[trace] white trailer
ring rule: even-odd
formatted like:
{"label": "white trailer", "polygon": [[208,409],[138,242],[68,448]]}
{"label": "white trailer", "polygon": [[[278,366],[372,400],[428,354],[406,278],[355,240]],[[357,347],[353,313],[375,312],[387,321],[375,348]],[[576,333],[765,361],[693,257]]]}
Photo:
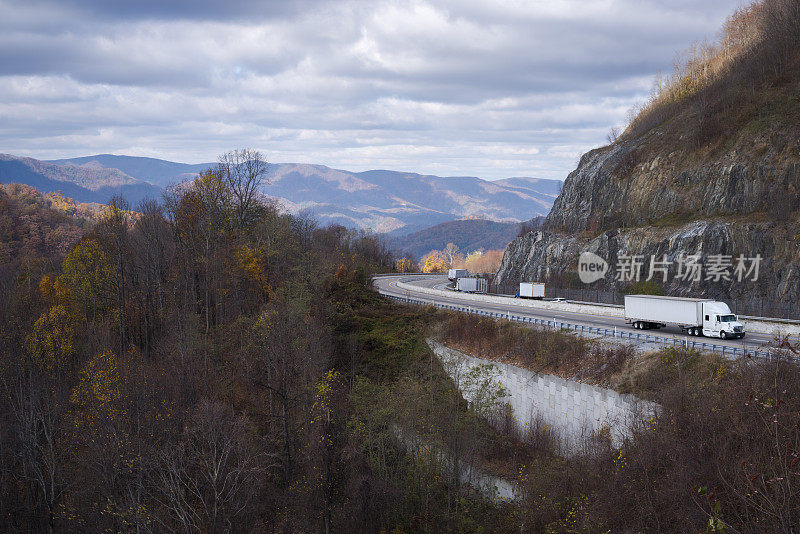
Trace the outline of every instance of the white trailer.
{"label": "white trailer", "polygon": [[449,269],[448,274],[448,280],[454,281],[459,278],[464,277],[468,277],[469,273],[467,269]]}
{"label": "white trailer", "polygon": [[487,283],[486,279],[473,277],[462,277],[457,279],[456,284],[456,290],[466,292],[470,292],[485,293],[487,289]]}
{"label": "white trailer", "polygon": [[542,299],[545,295],[545,284],[532,282],[533,283],[524,282],[520,283],[518,297],[523,298]]}
{"label": "white trailer", "polygon": [[718,337],[723,339],[734,338],[743,338],[745,334],[744,327],[730,310],[726,303],[713,300],[649,295],[625,295],[625,319],[636,328],[641,329],[660,328],[668,325],[680,327],[688,335]]}

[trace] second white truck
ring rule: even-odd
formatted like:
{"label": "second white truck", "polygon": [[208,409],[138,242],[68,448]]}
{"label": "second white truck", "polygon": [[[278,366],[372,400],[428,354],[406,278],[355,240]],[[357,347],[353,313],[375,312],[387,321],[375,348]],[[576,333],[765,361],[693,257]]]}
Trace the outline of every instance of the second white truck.
{"label": "second white truck", "polygon": [[485,293],[487,289],[487,283],[486,279],[473,277],[462,277],[457,279],[455,287],[456,290],[466,292]]}
{"label": "second white truck", "polygon": [[732,312],[726,303],[714,300],[648,295],[625,295],[625,319],[636,328],[641,329],[661,328],[668,325],[680,327],[687,335],[717,337],[722,339],[741,338],[745,336],[744,326]]}
{"label": "second white truck", "polygon": [[545,294],[545,283],[539,283],[521,282],[519,286],[519,290],[518,295],[519,298],[527,298],[540,299],[544,298]]}

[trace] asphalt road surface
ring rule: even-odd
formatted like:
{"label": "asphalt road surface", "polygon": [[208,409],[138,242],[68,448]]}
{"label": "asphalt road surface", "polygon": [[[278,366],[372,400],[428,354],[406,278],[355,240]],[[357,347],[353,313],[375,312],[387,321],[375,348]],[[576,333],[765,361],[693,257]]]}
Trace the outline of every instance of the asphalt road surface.
{"label": "asphalt road surface", "polygon": [[681,340],[696,341],[705,341],[712,344],[755,350],[774,340],[770,335],[747,333],[746,337],[740,340],[723,340],[716,338],[695,337],[682,334],[678,327],[667,327],[655,330],[642,331],[634,329],[621,318],[585,313],[579,313],[548,309],[538,309],[525,306],[507,305],[499,302],[491,295],[483,295],[484,299],[480,301],[464,299],[458,292],[449,291],[447,296],[440,296],[398,288],[396,282],[401,281],[407,284],[423,287],[444,290],[449,281],[445,275],[415,276],[400,275],[381,277],[374,279],[374,286],[382,294],[411,298],[426,302],[469,307],[473,309],[494,312],[510,313],[515,316],[528,317],[565,322],[574,324],[605,328],[615,328],[619,331],[638,333],[648,333],[664,337],[673,337]]}

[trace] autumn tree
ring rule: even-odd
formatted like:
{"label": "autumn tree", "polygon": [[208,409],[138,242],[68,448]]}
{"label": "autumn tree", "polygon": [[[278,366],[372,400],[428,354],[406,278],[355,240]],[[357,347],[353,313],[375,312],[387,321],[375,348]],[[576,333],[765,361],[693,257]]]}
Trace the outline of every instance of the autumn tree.
{"label": "autumn tree", "polygon": [[79,242],[68,255],[63,262],[63,274],[58,282],[67,285],[72,292],[76,301],[83,309],[84,316],[89,320],[96,320],[98,315],[107,309],[113,300],[112,288],[115,282],[115,270],[112,261],[101,244],[97,239],[88,238]]}
{"label": "autumn tree", "polygon": [[481,273],[496,272],[500,267],[504,253],[504,250],[495,250],[483,251],[479,250],[469,254],[465,261],[465,266],[470,272]]}
{"label": "autumn tree", "polygon": [[394,267],[395,271],[404,273],[407,272],[415,272],[415,267],[414,263],[409,257],[404,257],[396,260]]}
{"label": "autumn tree", "polygon": [[268,395],[268,409],[271,429],[277,435],[282,446],[283,482],[287,488],[294,478],[297,444],[297,434],[304,406],[310,406],[309,387],[320,377],[329,357],[328,343],[324,332],[310,313],[310,294],[297,286],[291,297],[285,292],[280,294],[267,306],[253,326],[252,335],[253,342],[245,361],[248,372],[256,387],[266,388]]}
{"label": "autumn tree", "polygon": [[446,256],[441,251],[435,250],[424,256],[421,261],[422,265],[422,272],[427,273],[438,273],[445,272],[449,269],[449,264]]}
{"label": "autumn tree", "polygon": [[151,352],[156,331],[161,328],[168,294],[168,284],[170,272],[174,266],[175,256],[175,242],[172,228],[165,219],[163,207],[157,201],[145,199],[138,206],[139,216],[135,222],[131,234],[132,258],[131,262],[134,296],[141,325],[138,329],[140,345],[148,356]]}
{"label": "autumn tree", "polygon": [[219,293],[222,275],[224,237],[230,221],[231,191],[222,180],[218,172],[207,171],[186,187],[174,189],[168,198],[168,208],[174,225],[179,248],[183,248],[187,256],[189,272],[197,272],[197,280],[187,280],[188,284],[192,285],[200,301],[205,324],[205,333],[209,334],[219,312]]}

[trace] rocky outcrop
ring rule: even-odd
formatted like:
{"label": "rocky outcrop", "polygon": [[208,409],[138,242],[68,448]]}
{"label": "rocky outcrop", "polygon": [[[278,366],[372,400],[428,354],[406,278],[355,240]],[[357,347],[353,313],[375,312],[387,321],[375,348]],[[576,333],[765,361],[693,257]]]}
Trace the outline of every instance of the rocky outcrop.
{"label": "rocky outcrop", "polygon": [[[645,138],[620,142],[588,152],[581,158],[579,166],[570,174],[545,223],[547,229],[567,232],[590,231],[663,223],[665,218],[688,220],[723,215],[743,215],[767,212],[786,218],[800,204],[800,152],[794,142],[785,139],[769,145],[745,135],[736,145],[718,154],[701,156],[681,150],[671,152],[653,147],[660,141],[656,133]],[[756,156],[752,145],[765,150]]]}
{"label": "rocky outcrop", "polygon": [[[546,232],[532,232],[515,240],[507,248],[496,281],[507,286],[523,281],[548,281],[556,285],[590,289],[621,290],[636,282],[632,275],[623,280],[616,279],[622,273],[633,275],[631,256],[640,256],[639,281],[649,278],[651,258],[663,263],[656,264],[652,279],[669,294],[679,296],[702,296],[746,303],[768,301],[767,313],[773,306],[784,316],[787,303],[795,304],[800,296],[800,235],[795,228],[772,222],[748,223],[713,220],[693,222],[670,228],[640,227],[631,229],[606,231],[595,237],[585,237],[583,233],[568,236]],[[590,284],[583,284],[578,273],[578,258],[587,250],[608,261],[609,268],[604,277]],[[687,266],[692,255],[698,255],[701,267],[699,278],[693,273],[678,279],[680,265]],[[726,276],[717,276],[708,268],[718,258],[723,261],[730,260]],[[761,257],[757,274],[749,271],[757,255]],[[737,273],[736,268],[741,254],[745,270]],[[668,272],[665,282],[661,267]]]}

